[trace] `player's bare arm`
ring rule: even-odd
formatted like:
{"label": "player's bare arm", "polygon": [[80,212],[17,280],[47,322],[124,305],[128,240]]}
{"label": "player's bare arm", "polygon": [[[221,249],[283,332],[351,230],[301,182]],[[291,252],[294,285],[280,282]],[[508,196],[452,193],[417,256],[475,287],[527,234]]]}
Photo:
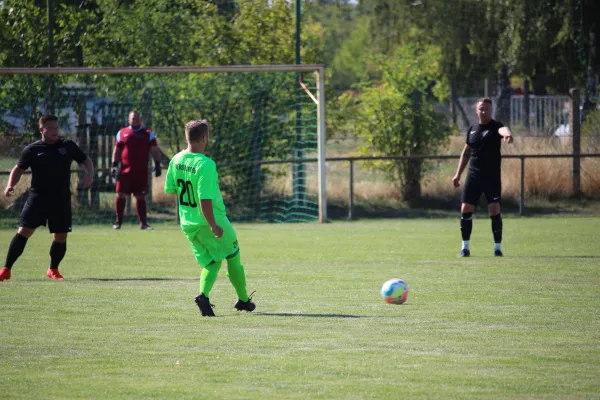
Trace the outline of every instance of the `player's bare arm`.
{"label": "player's bare arm", "polygon": [[221,238],[223,234],[223,229],[219,226],[216,223],[213,210],[212,200],[208,199],[201,199],[200,202],[202,212],[216,238]]}
{"label": "player's bare arm", "polygon": [[160,162],[160,153],[159,149],[157,145],[155,145],[150,147],[150,151],[153,159],[155,163]]}
{"label": "player's bare arm", "polygon": [[458,168],[452,180],[454,187],[460,187],[460,178],[469,161],[471,153],[469,145],[465,144],[459,160]]}
{"label": "player's bare arm", "polygon": [[115,146],[113,151],[112,158],[112,168],[111,172],[113,177],[115,180],[118,175],[118,166],[121,161],[122,151],[122,149],[116,146]]}
{"label": "player's bare arm", "polygon": [[154,145],[150,147],[150,152],[154,161],[154,166],[153,171],[155,175],[155,177],[157,177],[161,176],[160,154],[160,153],[159,149],[157,145]]}
{"label": "player's bare arm", "polygon": [[22,169],[17,166],[15,166],[11,171],[8,183],[4,191],[4,195],[7,197],[11,196],[14,192],[14,188],[20,180],[21,176],[27,171],[23,169]]}
{"label": "player's bare arm", "polygon": [[94,176],[94,169],[92,161],[88,157],[83,163],[84,168],[86,172],[86,174],[84,184],[84,189],[88,189],[92,185]]}
{"label": "player's bare arm", "polygon": [[511,132],[509,128],[507,127],[503,127],[499,129],[499,133],[503,138],[503,140],[509,144],[513,143],[513,137]]}

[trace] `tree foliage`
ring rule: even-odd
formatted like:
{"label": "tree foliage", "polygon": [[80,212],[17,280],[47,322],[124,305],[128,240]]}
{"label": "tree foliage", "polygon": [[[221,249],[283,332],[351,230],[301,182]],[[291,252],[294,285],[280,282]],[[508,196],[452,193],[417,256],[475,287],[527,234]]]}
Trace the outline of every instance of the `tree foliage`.
{"label": "tree foliage", "polygon": [[[510,77],[531,81],[535,94],[564,93],[572,86],[585,87],[586,110],[596,92],[596,79],[600,70],[600,2],[593,0],[571,0],[564,2],[545,0],[303,0],[301,49],[303,63],[325,63],[327,72],[328,129],[330,134],[358,132],[367,139],[368,151],[392,155],[431,152],[439,138],[437,114],[429,112],[434,102],[454,104],[454,120],[467,117],[457,100],[458,96],[481,95],[484,78],[497,83],[499,111],[510,93]],[[77,66],[157,66],[182,65],[285,64],[295,63],[295,0],[52,0],[55,22],[53,29],[54,58],[50,53],[46,0],[5,0],[0,2],[0,66],[7,67]],[[31,113],[29,121],[35,121],[36,93],[52,93],[66,82],[47,79],[16,82],[0,88],[0,96],[5,103],[23,101]],[[260,92],[265,100],[248,105],[248,124],[258,124],[274,96],[282,96],[276,81],[262,78],[240,82],[240,89]],[[210,109],[217,113],[230,105],[229,89],[224,86],[208,90],[218,97],[195,107]],[[193,81],[187,89],[189,98],[204,98],[207,87]],[[152,88],[172,102],[162,107],[186,107],[176,101],[174,89]],[[404,176],[404,186],[409,185],[406,165],[385,166],[396,177]],[[277,147],[271,155],[281,154],[282,143],[261,141],[261,153],[269,153],[267,146]],[[133,77],[130,84],[138,99],[147,88],[141,88]],[[221,145],[232,145],[223,135]],[[103,83],[97,79],[90,82],[98,87]],[[295,142],[290,138],[288,149],[294,148]],[[180,126],[184,122],[179,119],[171,122]],[[371,127],[376,134],[368,139]],[[416,74],[416,65],[423,70]]]}
{"label": "tree foliage", "polygon": [[[347,123],[355,129],[356,135],[365,140],[359,150],[361,155],[378,156],[397,156],[431,154],[447,139],[449,128],[445,117],[436,110],[437,99],[435,84],[440,81],[441,73],[438,61],[440,50],[434,47],[421,47],[414,44],[408,44],[397,49],[393,57],[380,60],[379,67],[382,77],[378,85],[366,88],[360,96],[343,95],[341,103],[351,116]],[[404,199],[413,200],[420,196],[423,167],[422,160],[413,159],[374,163],[375,167],[389,173],[392,178],[399,183]]]}

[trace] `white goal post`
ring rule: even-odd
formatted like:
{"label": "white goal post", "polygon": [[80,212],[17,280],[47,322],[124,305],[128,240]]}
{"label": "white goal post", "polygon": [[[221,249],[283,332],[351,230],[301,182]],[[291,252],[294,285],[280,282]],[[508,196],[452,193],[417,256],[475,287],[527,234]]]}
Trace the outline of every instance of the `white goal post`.
{"label": "white goal post", "polygon": [[110,75],[157,74],[219,73],[251,72],[255,73],[272,72],[284,72],[315,73],[317,92],[315,97],[301,81],[297,82],[317,105],[317,149],[318,155],[317,160],[318,164],[317,171],[318,180],[317,184],[318,190],[318,221],[323,224],[327,219],[325,152],[326,135],[325,112],[325,92],[324,87],[325,81],[324,66],[319,64],[301,64],[299,65],[245,65],[223,66],[178,66],[156,67],[62,67],[0,68],[0,75],[95,75],[99,74]]}

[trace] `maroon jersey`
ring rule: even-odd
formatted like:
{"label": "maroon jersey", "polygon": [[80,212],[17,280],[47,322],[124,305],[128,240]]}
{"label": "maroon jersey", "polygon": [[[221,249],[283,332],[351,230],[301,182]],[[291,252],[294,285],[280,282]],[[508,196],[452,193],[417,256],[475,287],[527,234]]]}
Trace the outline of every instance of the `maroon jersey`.
{"label": "maroon jersey", "polygon": [[117,134],[115,146],[122,150],[121,163],[121,174],[133,173],[137,175],[144,176],[148,175],[148,165],[150,148],[157,145],[156,137],[154,133],[149,129],[141,127],[134,131],[131,126],[120,129]]}

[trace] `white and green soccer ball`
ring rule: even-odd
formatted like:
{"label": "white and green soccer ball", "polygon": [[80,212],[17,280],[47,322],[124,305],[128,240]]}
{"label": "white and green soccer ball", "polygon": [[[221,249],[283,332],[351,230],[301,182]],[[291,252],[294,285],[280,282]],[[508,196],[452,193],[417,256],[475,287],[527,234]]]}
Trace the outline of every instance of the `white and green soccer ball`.
{"label": "white and green soccer ball", "polygon": [[384,283],[381,289],[381,295],[387,303],[392,304],[403,304],[407,299],[409,290],[407,285],[404,281],[400,279],[395,278],[389,280]]}

